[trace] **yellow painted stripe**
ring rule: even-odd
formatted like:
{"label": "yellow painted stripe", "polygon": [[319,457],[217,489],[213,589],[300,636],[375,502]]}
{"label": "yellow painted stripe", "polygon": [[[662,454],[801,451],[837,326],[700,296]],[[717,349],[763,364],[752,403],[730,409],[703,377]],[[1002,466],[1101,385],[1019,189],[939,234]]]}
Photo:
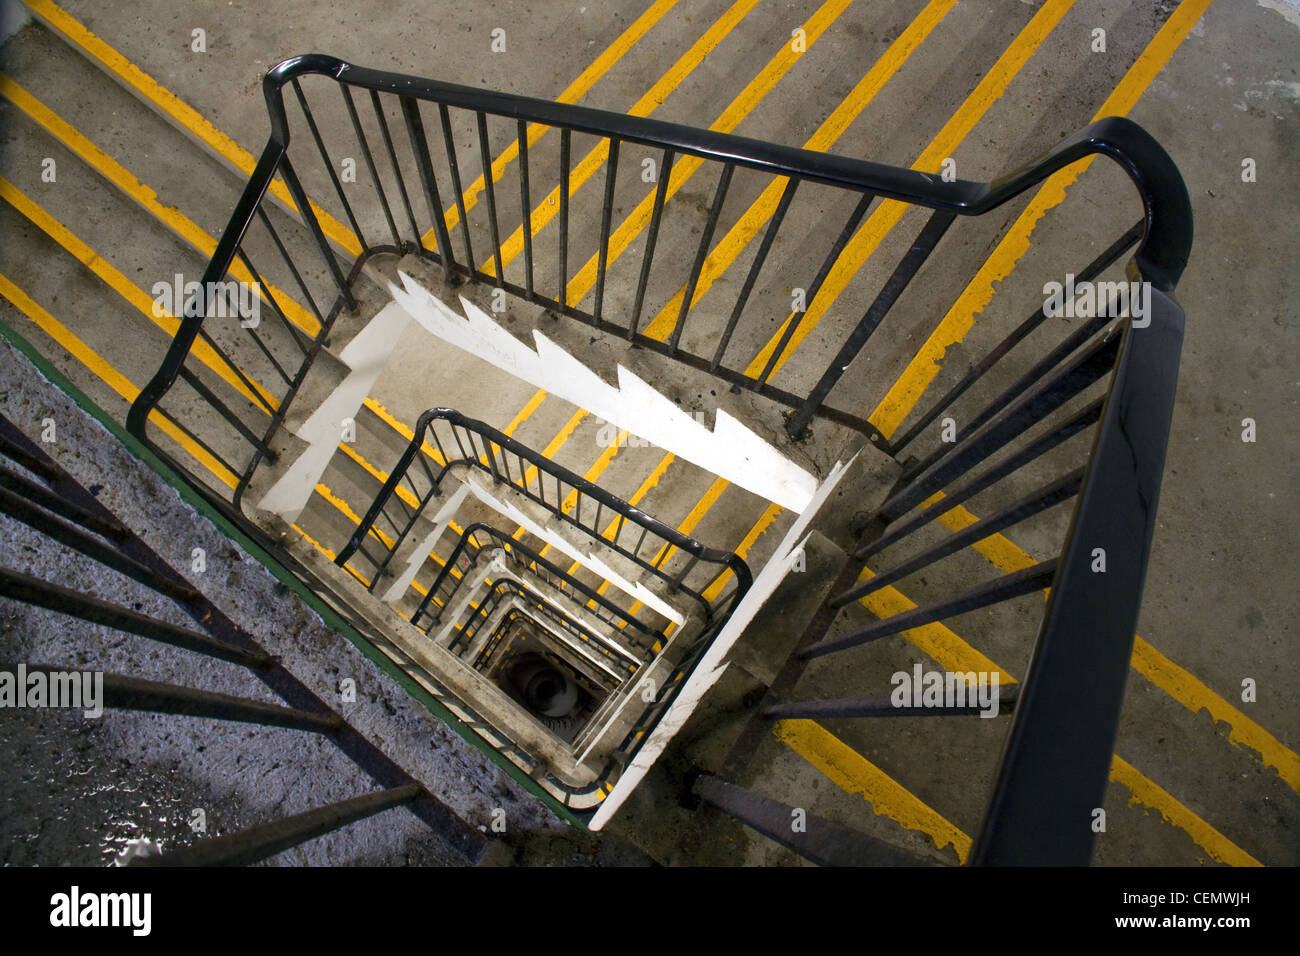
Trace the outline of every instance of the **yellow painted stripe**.
{"label": "yellow painted stripe", "polygon": [[[1016,678],[987,658],[940,621],[902,632],[902,636],[949,671],[964,671],[969,669],[989,673],[998,673],[1000,684],[1016,683]],[[860,603],[874,615],[882,619],[914,609],[917,605],[895,588],[886,586],[860,599]],[[858,581],[868,580],[875,575],[865,568]]]}
{"label": "yellow painted stripe", "polygon": [[[804,54],[794,52],[791,42],[785,38],[779,51],[723,111],[709,129],[715,132],[731,133]],[[652,215],[656,190],[651,190],[610,236],[608,261],[613,262],[622,254],[646,226]],[[842,3],[828,2],[803,25],[806,35],[806,45],[808,50],[852,1]],[[681,156],[673,166],[665,196],[665,202],[677,193],[704,163],[703,159],[692,156]],[[598,269],[598,256],[594,254],[568,285],[568,302],[579,302],[594,285]],[[953,0],[943,0],[950,5]]]}
{"label": "yellow painted stripe", "polygon": [[[1136,799],[1160,811],[1167,821],[1185,831],[1216,859],[1226,862],[1230,860],[1251,861],[1251,857],[1165,791],[1115,755],[1110,777],[1128,788]],[[938,623],[903,632],[903,636],[947,670],[954,671],[974,670],[999,673],[999,683],[1016,683],[1016,678],[976,650],[948,628]],[[861,603],[878,616],[884,617],[911,609],[917,605],[892,588],[882,588],[879,592],[862,599]],[[867,580],[873,575],[865,570],[860,580]]]}
{"label": "yellow painted stripe", "polygon": [[[339,446],[347,456],[364,469],[382,485],[389,477],[388,473],[372,464],[345,443]],[[399,497],[412,508],[418,508],[419,502],[415,495],[402,485],[398,485],[396,490]],[[441,568],[447,563],[434,551],[430,551],[426,558],[430,558]],[[448,527],[457,535],[463,534],[463,528],[453,521],[448,521]],[[427,589],[414,580],[410,585],[423,595],[427,593]],[[462,575],[454,566],[449,573],[458,580]],[[442,602],[435,598],[435,602],[441,605]]]}
{"label": "yellow painted stripe", "polygon": [[[542,456],[552,460],[589,414],[586,410],[578,409],[541,452]],[[537,467],[531,467],[525,475],[524,480],[525,485],[530,484],[537,476]]]}
{"label": "yellow painted stripe", "polygon": [[[170,338],[174,338],[180,320],[163,309],[159,315],[154,313],[154,302],[149,296],[57,220],[6,179],[0,176],[0,196],[103,281],[119,295],[158,326]],[[192,350],[195,356],[252,403],[260,411],[277,408],[279,403],[275,396],[249,376],[250,380],[265,404],[259,404],[257,396],[246,386],[229,363],[205,342],[197,339]]]}
{"label": "yellow painted stripe", "polygon": [[[359,526],[361,519],[357,512],[340,496],[336,494],[327,486],[319,482],[314,488],[315,493],[353,524]],[[368,532],[390,550],[396,542],[380,529],[372,527]],[[410,585],[422,596],[428,595],[428,588],[413,580]],[[296,524],[292,526],[311,543],[319,548],[319,544],[313,540]],[[349,566],[344,566],[360,580],[369,587],[369,582]],[[441,567],[446,564],[435,554],[430,554]],[[452,574],[458,579],[462,577],[453,567]],[[435,603],[442,607],[442,602],[434,598]],[[332,561],[335,556],[333,552],[328,552]],[[470,607],[477,607],[472,601]]]}
{"label": "yellow painted stripe", "polygon": [[[956,0],[932,0],[810,139],[807,148],[825,149],[829,147],[951,8]],[[799,56],[788,42],[783,41],[781,49],[723,112],[710,129],[730,133],[798,60]],[[670,81],[674,87],[718,41],[735,25],[723,19],[714,28],[721,28],[716,39],[707,32],[698,44],[700,51],[689,51],[629,112],[633,115],[647,115],[667,96],[657,88]],[[623,251],[648,220],[653,200],[652,192],[611,238],[611,258]],[[804,25],[808,47],[818,39],[852,0],[829,0]],[[608,155],[607,143],[588,154],[571,177],[570,195],[591,176]],[[727,485],[719,479],[686,517],[691,529],[700,521]],[[702,162],[694,157],[683,157],[673,168],[668,193],[674,194]],[[595,260],[594,256],[570,284],[569,301],[580,299],[594,282]],[[558,209],[558,188],[538,206],[530,220],[534,235]],[[503,261],[510,261],[522,248],[522,226],[503,247]],[[727,12],[739,18],[749,11],[736,4]],[[717,594],[726,583],[723,576],[710,585]],[[491,275],[494,264],[489,260],[483,267]],[[603,593],[609,582],[603,582],[597,593]],[[762,528],[751,530],[755,539]],[[763,526],[776,518],[774,512]],[[665,469],[670,459],[660,462]]]}
{"label": "yellow painted stripe", "polygon": [[[854,120],[861,114],[919,46],[953,7],[956,0],[930,0],[926,7],[917,15],[805,143],[803,149],[826,152]],[[782,177],[772,181],[706,257],[692,302],[697,303],[720,276],[725,272],[774,213],[788,179]],[[645,328],[645,335],[661,341],[667,339],[675,325],[685,293],[684,284]],[[611,256],[615,248],[621,253],[634,236],[635,232],[624,232],[623,226],[611,239]],[[643,202],[628,219],[636,218],[641,229],[652,203]],[[581,283],[574,290],[585,288]],[[673,179],[668,190],[673,191]]]}
{"label": "yellow painted stripe", "polygon": [[[1000,99],[1012,81],[1071,7],[1076,0],[1048,0],[1039,9],[912,165],[914,170],[937,173],[944,159],[950,157],[991,106]],[[797,321],[797,327],[773,369],[773,376],[818,324],[828,309],[888,234],[910,208],[909,204],[894,200],[886,200],[880,204],[848,243],[834,264],[816,297],[804,313],[792,313],[750,363],[745,375],[756,377],[761,373],[788,325]]]}
{"label": "yellow painted stripe", "polygon": [[[676,529],[684,535],[690,535],[730,484],[727,480],[719,477],[710,486]],[[665,544],[650,563],[657,566],[670,559],[677,547]],[[629,614],[634,614],[644,605],[638,600],[630,607]]]}
{"label": "yellow painted stripe", "polygon": [[[363,402],[364,406],[383,422],[409,442],[413,439],[414,434],[411,428],[407,426],[394,416],[380,403],[372,398],[368,397]],[[441,466],[447,465],[446,461],[436,449],[425,441],[422,445],[422,452]]]}
{"label": "yellow painted stripe", "polygon": [[[1136,636],[1131,664],[1136,671],[1191,712],[1208,711],[1214,720],[1229,723],[1228,740],[1255,753],[1262,764],[1276,770],[1280,778],[1293,789],[1300,793],[1300,755],[1286,746],[1268,731],[1211,689],[1202,681],[1167,657],[1141,636]],[[1037,560],[1000,532],[975,543],[973,547],[1002,572],[1009,573],[1032,566]],[[978,516],[959,506],[937,519],[950,530],[956,532],[978,521]],[[926,508],[944,496],[937,493],[922,504]]]}
{"label": "yellow painted stripe", "polygon": [[[1226,721],[1231,728],[1228,738],[1231,742],[1255,752],[1261,763],[1276,770],[1281,779],[1300,793],[1300,757],[1264,728],[1211,689],[1202,681],[1167,657],[1140,636],[1136,636],[1131,663],[1136,671],[1193,713],[1206,709],[1215,721]],[[974,544],[974,548],[1002,572],[1009,573],[1032,566],[1037,561],[1013,541],[1001,534],[994,534]],[[958,531],[979,519],[961,506],[938,518],[949,530]]]}
{"label": "yellow painted stripe", "polygon": [[[334,494],[330,488],[322,483],[318,483],[314,489],[316,493],[347,518],[355,525],[360,525],[361,519],[345,500]],[[381,530],[372,526],[368,533],[377,538],[386,548],[391,549],[395,543],[393,539]]]}
{"label": "yellow painted stripe", "polygon": [[[556,98],[556,102],[574,104],[587,93],[601,77],[672,9],[679,0],[657,0],[639,17],[574,80],[572,84]],[[519,142],[516,138],[493,162],[491,167],[494,184],[500,181],[507,166],[519,156]],[[464,193],[462,198],[467,212],[474,208],[485,187],[485,177],[481,174]],[[550,128],[536,124],[528,124],[526,131],[528,147],[532,148]],[[454,203],[444,212],[447,230],[454,228],[460,221],[458,207]],[[435,230],[431,228],[423,237],[426,245],[435,245]]]}
{"label": "yellow painted stripe", "polygon": [[859,794],[870,804],[876,815],[884,815],[905,828],[925,833],[939,850],[952,846],[961,862],[965,862],[972,845],[970,837],[864,757],[813,720],[778,720],[773,729],[776,738],[789,746],[845,792]]}
{"label": "yellow painted stripe", "polygon": [[678,527],[679,532],[688,535],[692,534],[697,526],[720,496],[731,485],[728,481],[719,477],[712,484]]}
{"label": "yellow painted stripe", "polygon": [[[961,342],[979,315],[991,301],[997,286],[1006,280],[1030,246],[1032,233],[1044,215],[1065,200],[1066,191],[1089,166],[1095,157],[1088,157],[1051,176],[1039,189],[960,296],[868,418],[887,437],[893,435],[939,371],[948,348]],[[1093,118],[1127,114],[1209,6],[1211,0],[1183,0],[1136,60]]]}
{"label": "yellow painted stripe", "polygon": [[[665,101],[667,97],[734,28],[759,0],[737,0],[660,78],[626,113],[631,116],[647,117]],[[571,173],[569,187],[570,197],[599,170],[608,157],[609,143],[606,139],[585,155]],[[529,215],[529,227],[534,237],[560,211],[559,186],[556,186]],[[524,250],[522,223],[501,246],[502,265],[508,264]],[[480,268],[489,275],[495,275],[495,261],[490,257]],[[845,7],[852,0],[828,0],[827,6]],[[788,40],[783,42],[786,49],[790,47]]]}
{"label": "yellow painted stripe", "polygon": [[[672,453],[667,453],[646,478],[628,501],[631,506],[637,506],[647,493],[659,484],[671,463],[676,459]],[[601,535],[611,541],[618,527],[618,517],[610,521]],[[607,580],[601,583],[597,589],[597,594],[604,596],[610,585]],[[586,605],[589,609],[593,609],[597,606],[595,600],[589,600]],[[653,649],[656,654],[660,648],[657,643]]]}
{"label": "yellow painted stripe", "polygon": [[[344,442],[338,446],[340,450],[368,473],[381,485],[386,482],[389,477],[388,473],[370,463],[348,443]],[[415,508],[419,507],[419,499],[404,484],[398,484],[395,490],[399,498],[410,507]]]}
{"label": "yellow painted stripe", "polygon": [[[734,553],[744,559],[756,540],[771,525],[784,509],[780,506],[770,503],[758,520],[751,528]],[[711,602],[719,595],[726,584],[734,575],[730,568],[725,568],[702,593],[705,600]]]}
{"label": "yellow painted stripe", "polygon": [[[1139,636],[1134,643],[1133,667],[1193,712],[1206,708],[1216,720],[1227,720],[1232,726],[1229,739],[1260,754],[1263,762],[1277,770],[1281,778],[1294,788],[1300,789],[1300,757],[1269,733]],[[1094,117],[1127,113],[1167,62],[1178,45],[1203,14],[1212,0],[1184,0]],[[1063,182],[1037,212],[1035,206],[1054,183],[1046,184],[994,253],[997,257],[1019,232],[1024,232],[1024,246],[1006,257],[1008,261],[987,276],[980,288],[988,293],[980,308],[991,298],[994,283],[1005,278],[1028,247],[1028,235],[1040,217],[1064,198],[1064,190],[1086,167],[1086,161],[1056,175]],[[981,654],[974,660],[960,649],[958,636],[938,623],[909,632],[908,638],[949,669],[997,670]],[[998,533],[980,541],[976,548],[1004,572],[1011,572],[1031,565],[1034,559],[1004,536]],[[942,351],[927,354],[923,348],[907,371],[925,373],[924,383],[907,406],[890,421],[873,415],[871,420],[888,435],[894,432],[936,370]],[[887,616],[916,606],[891,587],[876,593],[877,616]],[[959,530],[979,519],[961,506],[939,519],[951,530]],[[1217,845],[1213,835],[1202,836],[1222,854],[1248,856],[1231,844]],[[1186,809],[1178,804],[1166,819],[1184,819]],[[1195,826],[1216,833],[1203,820]],[[976,310],[971,309],[971,325]],[[1015,680],[1003,672],[1005,680]]]}
{"label": "yellow painted stripe", "polygon": [[[627,431],[620,431],[614,443],[604,449],[595,462],[583,475],[584,479],[594,484],[613,461],[624,444],[629,434]],[[577,490],[569,492],[560,508],[566,513],[570,512],[575,506],[577,502]]]}
{"label": "yellow painted stripe", "polygon": [[[542,451],[541,456],[552,460],[589,413],[579,408],[560,431]],[[530,466],[523,476],[523,484],[528,487],[536,478],[540,482],[537,466]],[[513,539],[518,540],[526,533],[526,529],[520,525],[512,535]]]}
{"label": "yellow painted stripe", "polygon": [[[662,479],[668,468],[675,459],[675,454],[667,453],[643,481],[634,494],[628,499],[628,503],[635,507]],[[611,540],[618,526],[619,520],[616,516],[608,524],[602,533],[603,537]],[[601,588],[607,587],[609,582],[605,582]],[[594,606],[594,601],[587,606]],[[597,593],[603,593],[602,589]]]}
{"label": "yellow painted stripe", "polygon": [[[120,81],[127,89],[161,114],[172,119],[188,135],[246,176],[251,176],[256,164],[255,157],[215,127],[200,114],[50,0],[22,0],[41,21],[82,50],[98,66]],[[361,254],[361,245],[350,229],[312,202],[311,206],[326,236],[355,258]],[[284,183],[278,178],[271,183],[270,194],[292,212],[297,213],[297,207]]]}
{"label": "yellow painted stripe", "polygon": [[505,435],[513,437],[516,430],[533,415],[547,396],[546,390],[538,389],[522,409],[518,412],[507,426],[502,430]]}
{"label": "yellow painted stripe", "polygon": [[[595,484],[607,468],[625,442],[629,434],[627,431],[619,431],[614,444],[605,448],[596,461],[583,476],[584,479]],[[577,504],[577,491],[573,490],[566,497],[561,505],[561,510],[567,514],[571,512]],[[549,542],[538,554],[544,558],[549,551],[551,546]],[[573,574],[582,562],[575,561],[570,566],[569,573]]]}
{"label": "yellow painted stripe", "polygon": [[[5,276],[0,273],[0,292],[56,343],[99,378],[129,404],[139,395],[139,389],[77,336],[37,303]],[[188,436],[170,418],[155,408],[150,414],[149,420],[207,469],[220,481],[233,490],[237,484],[237,477]]]}
{"label": "yellow painted stripe", "polygon": [[1139,635],[1136,639],[1131,663],[1134,669],[1193,713],[1206,710],[1215,721],[1223,721],[1230,725],[1229,740],[1235,744],[1255,751],[1264,765],[1274,768],[1283,781],[1300,793],[1300,757],[1265,729],[1217,694],[1196,677],[1169,659]]}
{"label": "yellow painted stripe", "polygon": [[[662,479],[667,469],[675,459],[675,454],[667,453],[651,472],[628,501],[631,505],[636,506]],[[608,533],[612,534],[615,523],[611,523]]]}
{"label": "yellow painted stripe", "polygon": [[1261,867],[1262,863],[1238,847],[1175,798],[1117,755],[1112,760],[1110,778],[1130,790],[1129,806],[1145,805],[1159,812],[1166,822],[1186,831],[1199,846],[1203,848],[1218,862],[1237,867]]}
{"label": "yellow painted stripe", "polygon": [[[144,185],[124,167],[5,74],[0,74],[0,93],[61,142],[119,190],[138,204],[183,240],[205,256],[211,258],[216,248],[217,241],[176,208],[164,205],[158,200],[156,192]],[[282,291],[264,281],[259,287],[261,298],[269,304],[268,293],[291,321],[309,335],[316,336],[320,330],[320,324],[314,316]],[[230,273],[241,282],[254,283],[254,276],[237,258],[231,265]]]}

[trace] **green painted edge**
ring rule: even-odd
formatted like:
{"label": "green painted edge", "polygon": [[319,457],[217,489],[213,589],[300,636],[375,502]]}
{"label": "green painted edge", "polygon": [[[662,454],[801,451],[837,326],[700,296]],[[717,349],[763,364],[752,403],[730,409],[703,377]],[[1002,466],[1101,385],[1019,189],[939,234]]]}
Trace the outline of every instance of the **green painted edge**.
{"label": "green painted edge", "polygon": [[212,522],[221,532],[254,558],[312,609],[326,625],[343,637],[384,673],[394,680],[435,717],[452,728],[462,739],[479,750],[566,822],[582,830],[588,830],[585,822],[539,785],[520,768],[498,752],[440,703],[414,679],[376,648],[277,560],[215,509],[169,466],[146,447],[52,364],[29,341],[0,318],[0,335],[26,356],[43,376],[113,435],[134,456],[165,480],[189,506]]}

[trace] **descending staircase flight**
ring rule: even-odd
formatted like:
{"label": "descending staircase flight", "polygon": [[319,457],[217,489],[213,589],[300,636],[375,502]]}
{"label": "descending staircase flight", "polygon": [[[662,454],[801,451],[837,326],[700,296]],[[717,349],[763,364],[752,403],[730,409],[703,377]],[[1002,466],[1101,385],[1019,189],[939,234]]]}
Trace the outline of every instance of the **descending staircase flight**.
{"label": "descending staircase flight", "polygon": [[[281,62],[263,80],[272,133],[197,281],[254,290],[234,316],[197,294],[174,319],[165,356],[132,399],[125,428],[196,493],[408,675],[476,739],[578,820],[603,828],[685,726],[712,736],[713,752],[679,788],[700,823],[679,849],[686,860],[732,816],[818,863],[918,861],[816,814],[791,831],[791,805],[764,795],[761,754],[776,720],[972,715],[973,707],[899,708],[859,670],[853,649],[978,609],[1010,627],[1015,599],[1047,590],[1023,681],[1002,687],[996,712],[1011,716],[1008,740],[972,863],[1088,863],[1093,846],[1088,812],[1102,802],[1151,540],[1176,382],[1184,316],[1172,296],[1192,245],[1189,199],[1173,162],[1142,128],[1117,117],[1095,123],[993,184],[960,180],[640,118],[390,74],[315,54]],[[891,310],[915,308],[916,288],[942,271],[948,233],[999,215],[1053,172],[1094,153],[1114,159],[1138,188],[1142,219],[1095,255],[1059,267],[1086,284],[1126,268],[1151,291],[1146,315],[1118,307],[1062,327],[1040,306],[888,436],[860,411],[863,363],[886,342]],[[736,486],[781,519],[779,541],[710,547],[705,532],[673,528],[637,504],[653,483],[614,492],[461,405],[509,380],[555,395],[691,464],[691,475]],[[847,244],[871,211],[889,202],[916,212],[914,236],[895,263],[852,279],[857,310],[830,310],[821,296]],[[961,559],[964,547],[1016,524],[1055,519],[1056,556],[989,581]],[[484,177],[480,203],[466,202],[465,181],[514,137],[514,169]],[[918,605],[886,615],[870,604],[897,582],[920,580]],[[679,215],[673,194],[694,174],[712,184],[700,216]],[[798,286],[803,302],[774,324],[763,291]],[[983,515],[956,534],[936,537],[937,522],[975,502]],[[689,721],[710,702],[737,719],[700,730]],[[657,158],[658,180],[648,186],[632,173],[646,154]],[[345,154],[367,175],[351,188],[337,174]],[[555,171],[559,190],[542,199],[534,187]],[[753,255],[742,259],[732,234],[754,237]],[[600,159],[598,182],[574,152]]]}

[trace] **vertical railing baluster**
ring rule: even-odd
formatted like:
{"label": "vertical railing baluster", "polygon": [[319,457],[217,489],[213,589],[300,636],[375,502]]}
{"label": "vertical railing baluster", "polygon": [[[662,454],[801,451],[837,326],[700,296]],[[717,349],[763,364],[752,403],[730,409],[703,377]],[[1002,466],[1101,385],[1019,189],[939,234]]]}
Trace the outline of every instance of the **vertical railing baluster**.
{"label": "vertical railing baluster", "polygon": [[567,295],[568,277],[567,263],[568,259],[568,243],[571,131],[566,127],[561,129],[560,154],[560,213],[558,263],[559,292],[557,299],[562,307],[567,307],[568,303]]}
{"label": "vertical railing baluster", "polygon": [[[314,316],[322,327],[325,323],[325,319],[292,258],[289,254],[280,237],[266,213],[264,206],[259,205],[257,212],[259,218],[267,230]],[[297,329],[290,323],[289,327],[291,332],[298,341],[301,348],[306,352],[306,344],[302,340],[302,332]]]}
{"label": "vertical railing baluster", "polygon": [[861,194],[857,204],[833,244],[812,284],[807,290],[803,310],[793,313],[787,322],[781,338],[769,356],[763,370],[757,379],[758,383],[766,383],[784,354],[789,343],[811,309],[823,283],[859,225],[876,196],[874,192],[866,191]]}
{"label": "vertical railing baluster", "polygon": [[[357,304],[351,289],[321,228],[311,204],[299,180],[287,155],[281,160],[280,169],[292,197],[324,257],[339,293],[350,311],[356,312]],[[322,322],[321,336],[327,334],[326,324]]]}
{"label": "vertical railing baluster", "polygon": [[356,110],[349,86],[345,83],[340,83],[339,87],[344,98],[348,114],[352,123],[377,192],[385,218],[390,229],[395,245],[400,249],[402,245],[385,190],[379,176],[368,141]]}
{"label": "vertical railing baluster", "polygon": [[818,382],[787,423],[787,431],[792,437],[801,435],[830,392],[856,357],[955,219],[956,214],[946,210],[938,210],[931,214],[918,237],[884,285],[853,332],[846,338],[839,351],[826,368]]}
{"label": "vertical railing baluster", "polygon": [[388,122],[377,91],[371,90],[370,95],[373,110],[376,117],[408,220],[416,247],[423,250],[423,237],[417,225],[402,171],[397,157]]}
{"label": "vertical railing baluster", "polygon": [[681,307],[669,343],[669,355],[675,354],[690,310],[699,279],[726,196],[735,167],[729,163],[724,166],[719,178],[710,212],[699,243],[688,282],[685,288]]}
{"label": "vertical railing baluster", "polygon": [[490,231],[493,247],[493,255],[498,287],[502,287],[505,280],[499,232],[490,148],[487,134],[486,115],[481,111],[477,111],[476,118],[481,160],[484,172],[485,192],[488,207]]}
{"label": "vertical railing baluster", "polygon": [[[452,284],[456,262],[448,234],[442,203],[433,169],[426,136],[417,101],[409,97],[399,97],[412,148],[415,154],[427,204],[432,217],[438,245],[437,251],[442,260],[446,280]],[[472,259],[467,267],[472,269]]]}
{"label": "vertical railing baluster", "polygon": [[713,374],[717,371],[760,272],[791,203],[800,180],[795,177],[787,180],[775,212],[769,223],[725,328],[720,338],[708,370]]}
{"label": "vertical railing baluster", "polygon": [[601,319],[608,257],[608,248],[616,182],[617,167],[620,141],[612,136],[609,141],[598,253],[598,261],[593,316],[598,323]]}
{"label": "vertical railing baluster", "polygon": [[464,193],[459,171],[457,152],[451,127],[448,107],[440,102],[438,108],[456,207],[458,211],[467,264],[471,271],[476,271],[475,259],[472,250],[470,232],[470,226],[464,201]]}
{"label": "vertical railing baluster", "polygon": [[368,250],[369,245],[364,236],[350,203],[346,197],[342,186],[301,87],[296,77],[291,83],[327,172],[354,232],[364,251]]}
{"label": "vertical railing baluster", "polygon": [[519,144],[519,172],[522,214],[524,218],[522,231],[524,244],[525,270],[525,291],[530,300],[535,294],[534,285],[533,233],[531,212],[532,208],[529,178],[527,124],[522,118],[517,123],[517,140]]}
{"label": "vertical railing baluster", "polygon": [[637,288],[632,315],[628,327],[627,336],[629,341],[634,340],[639,328],[639,324],[662,217],[674,154],[672,148],[666,148],[661,158],[658,183],[655,192],[655,196]]}

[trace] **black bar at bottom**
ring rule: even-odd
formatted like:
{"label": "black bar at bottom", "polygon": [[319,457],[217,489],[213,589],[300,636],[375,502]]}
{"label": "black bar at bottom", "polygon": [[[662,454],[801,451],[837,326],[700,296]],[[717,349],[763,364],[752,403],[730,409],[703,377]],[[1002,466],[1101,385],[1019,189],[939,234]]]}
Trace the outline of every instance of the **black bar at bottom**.
{"label": "black bar at bottom", "polygon": [[205,634],[177,626],[10,569],[0,568],[0,597],[6,597],[192,651],[249,667],[266,667],[273,663],[270,656],[261,651],[251,652],[214,639]]}
{"label": "black bar at bottom", "polygon": [[801,823],[796,818],[796,809],[758,795],[713,776],[705,775],[696,780],[693,790],[701,799],[769,838],[821,866],[930,866],[935,864],[874,838],[812,814],[804,813],[800,832],[793,828]]}
{"label": "black bar at bottom", "polygon": [[216,837],[187,848],[151,858],[138,858],[132,862],[132,866],[242,866],[254,863],[361,819],[414,800],[424,791],[420,785],[413,783],[379,791],[302,813],[235,833]]}
{"label": "black bar at bottom", "polygon": [[328,733],[340,729],[344,723],[341,717],[332,713],[319,713],[192,688],[105,673],[103,677],[103,707],[135,710],[263,724],[307,731]]}
{"label": "black bar at bottom", "polygon": [[808,659],[851,647],[1017,597],[1048,587],[1056,570],[1057,559],[1053,558],[974,587],[949,599],[888,617],[860,631],[825,639],[798,652],[800,658]]}

